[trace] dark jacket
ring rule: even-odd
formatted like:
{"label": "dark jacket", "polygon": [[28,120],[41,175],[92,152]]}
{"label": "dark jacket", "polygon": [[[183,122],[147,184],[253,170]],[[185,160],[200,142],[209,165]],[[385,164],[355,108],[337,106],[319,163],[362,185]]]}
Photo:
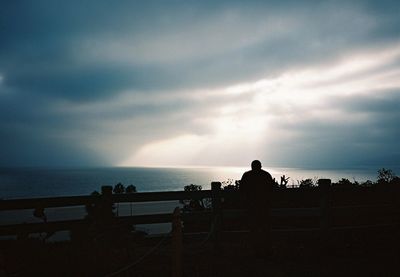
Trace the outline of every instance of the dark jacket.
{"label": "dark jacket", "polygon": [[267,172],[261,169],[259,170],[253,170],[245,172],[242,177],[240,184],[240,189],[243,201],[246,207],[254,212],[261,210],[269,209],[271,200],[271,196],[273,187],[273,180],[271,175]]}

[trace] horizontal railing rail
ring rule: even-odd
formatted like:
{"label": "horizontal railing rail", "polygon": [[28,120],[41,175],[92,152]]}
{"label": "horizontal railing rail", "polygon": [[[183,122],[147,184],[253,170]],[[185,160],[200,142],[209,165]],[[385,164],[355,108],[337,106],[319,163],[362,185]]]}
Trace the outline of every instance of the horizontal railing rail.
{"label": "horizontal railing rail", "polygon": [[[96,195],[92,196],[75,196],[53,197],[49,197],[26,199],[16,199],[0,200],[0,211],[9,210],[32,209],[39,207],[49,208],[75,206],[83,206],[87,204],[99,202],[103,199],[103,195]],[[211,190],[203,190],[201,191],[175,191],[153,192],[146,192],[126,194],[114,194],[110,195],[110,199],[113,203],[136,202],[151,202],[180,200],[195,199],[211,198]]]}
{"label": "horizontal railing rail", "polygon": [[[10,236],[25,233],[39,233],[54,232],[72,230],[76,228],[87,226],[90,223],[84,219],[79,219],[75,220],[64,220],[34,223],[24,223],[5,225],[0,225],[0,236]],[[141,224],[170,223],[172,218],[172,213],[163,213],[161,214],[138,215],[130,216],[123,216],[117,217],[114,223],[119,224],[130,224],[134,225]],[[275,209],[271,210],[271,217],[278,217],[283,216],[288,217],[301,217],[320,216],[320,212],[318,208],[312,209]],[[212,220],[212,213],[208,211],[199,212],[182,213],[182,221],[198,222],[204,220]],[[246,210],[228,210],[223,212],[224,219],[233,219],[246,215]],[[333,227],[333,229],[363,228],[364,225],[357,226],[345,227]],[[302,229],[319,230],[319,228],[292,228],[292,231],[301,231]],[[375,226],[393,226],[399,223],[394,222],[391,224],[381,224]],[[281,231],[290,231],[291,229],[278,230]],[[374,227],[375,224],[371,225],[366,225]],[[348,210],[350,213],[350,208]]]}
{"label": "horizontal railing rail", "polygon": [[[190,191],[149,192],[125,194],[112,194],[109,186],[107,192],[101,195],[85,196],[46,197],[42,198],[0,200],[0,211],[31,209],[39,209],[76,206],[83,206],[104,201],[108,203],[131,203],[188,200],[210,198],[212,208],[204,211],[182,212],[182,221],[193,222],[205,220],[212,221],[216,218],[233,219],[248,216],[244,209],[225,209],[224,204],[226,200],[233,197],[237,200],[241,197],[238,191],[227,191],[221,190],[221,184],[215,181],[212,185],[212,190]],[[283,208],[273,207],[270,212],[271,217],[282,218],[288,217],[297,218],[315,218],[320,221],[321,229],[327,230],[332,229],[331,222],[332,217],[355,217],[372,215],[383,215],[387,217],[393,217],[393,224],[399,224],[399,207],[398,194],[387,193],[388,197],[384,198],[381,204],[360,205],[356,203],[354,205],[338,206],[333,206],[331,194],[336,191],[343,193],[346,189],[341,187],[337,189],[330,186],[330,180],[325,180],[325,185],[313,190],[307,189],[290,189],[276,191],[281,196],[286,194],[291,201],[297,194],[300,198],[304,192],[309,195],[311,191],[315,203],[320,204],[313,207],[295,207]],[[75,219],[34,223],[27,223],[4,225],[0,222],[0,236],[25,233],[53,232],[74,229],[91,223],[85,219]],[[171,222],[172,213],[120,216],[115,217],[112,222],[124,224],[150,224]],[[349,192],[362,191],[362,189],[349,188]],[[338,228],[346,228],[341,226]]]}

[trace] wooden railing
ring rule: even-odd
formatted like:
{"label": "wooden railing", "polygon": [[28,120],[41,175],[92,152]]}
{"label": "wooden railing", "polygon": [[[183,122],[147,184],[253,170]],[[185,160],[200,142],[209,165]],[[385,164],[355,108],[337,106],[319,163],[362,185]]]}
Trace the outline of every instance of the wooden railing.
{"label": "wooden railing", "polygon": [[[310,234],[314,241],[314,232],[318,233],[322,239],[317,241],[319,247],[324,251],[329,248],[327,243],[333,231],[348,230],[357,232],[361,229],[376,228],[380,230],[389,226],[391,234],[398,234],[400,223],[400,186],[374,187],[370,188],[352,187],[343,188],[332,187],[329,179],[320,179],[318,188],[299,188],[274,190],[271,206],[272,233],[282,233],[286,239],[286,232],[296,232],[296,234]],[[166,238],[171,240],[172,276],[181,277],[183,270],[183,236],[186,230],[181,228],[183,220],[185,227],[191,223],[206,222],[209,226],[206,239],[212,241],[215,253],[220,253],[223,232],[227,231],[227,224],[231,221],[235,223],[245,221],[246,211],[236,205],[240,198],[239,191],[226,191],[221,189],[221,182],[212,182],[210,190],[191,192],[184,191],[152,192],[125,194],[112,194],[112,189],[108,186],[102,188],[102,194],[95,196],[77,196],[46,198],[24,199],[0,200],[0,214],[5,211],[32,210],[40,210],[58,207],[85,206],[92,204],[97,204],[110,210],[104,214],[111,215],[113,203],[129,203],[171,201],[196,199],[201,200],[207,198],[211,200],[211,208],[201,211],[181,212],[179,208],[167,213],[112,217],[111,221],[103,221],[110,224],[133,225],[137,224],[172,223],[171,233],[163,238],[142,257],[107,275],[108,276],[120,276],[158,249]],[[31,233],[50,233],[66,230],[71,230],[88,227],[91,223],[84,219],[51,221],[39,223],[15,224],[4,225],[0,216],[0,236],[16,235],[22,238]],[[230,230],[235,236],[240,232],[246,232],[246,230]],[[307,222],[303,227],[295,226],[301,220]],[[279,224],[286,226],[282,228]],[[201,243],[199,247],[205,245]]]}
{"label": "wooden railing", "polygon": [[[399,195],[400,187],[394,187],[378,189],[372,188],[332,188],[330,179],[320,179],[318,188],[306,189],[283,189],[274,192],[271,214],[273,218],[314,218],[319,223],[318,228],[323,232],[328,232],[332,229],[352,226],[336,224],[345,217],[349,223],[354,219],[369,215],[380,220],[376,222],[370,219],[365,226],[393,225],[398,227],[400,220],[399,206],[400,200]],[[176,200],[200,199],[211,198],[212,209],[199,212],[182,213],[181,218],[184,222],[207,220],[214,223],[215,237],[219,236],[218,232],[222,230],[222,220],[244,217],[246,213],[240,209],[225,209],[223,200],[232,197],[238,198],[238,191],[222,191],[220,182],[212,182],[212,189],[192,192],[183,191],[151,192],[124,194],[112,194],[110,187],[103,187],[101,196],[75,196],[44,198],[0,200],[0,212],[12,210],[78,206],[104,202],[113,203],[123,203],[152,202]],[[0,219],[0,236],[28,233],[53,232],[72,229],[87,224],[86,219],[78,219],[74,220],[64,220],[41,223],[13,224],[3,225]],[[147,224],[172,222],[172,212],[171,213],[125,216],[120,216],[115,219],[120,223],[133,224]],[[293,208],[293,203],[297,203],[303,201],[302,205]],[[353,224],[355,228],[364,226]],[[291,229],[296,232],[296,227]]]}

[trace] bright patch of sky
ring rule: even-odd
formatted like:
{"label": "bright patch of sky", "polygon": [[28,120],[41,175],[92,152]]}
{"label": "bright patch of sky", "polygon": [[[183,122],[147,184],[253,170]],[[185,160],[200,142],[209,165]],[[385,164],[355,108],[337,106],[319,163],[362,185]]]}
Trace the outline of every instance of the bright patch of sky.
{"label": "bright patch of sky", "polygon": [[[400,87],[399,68],[380,69],[389,66],[391,62],[400,58],[400,45],[347,57],[333,64],[306,68],[296,71],[288,72],[271,79],[264,79],[251,83],[245,83],[215,90],[207,96],[211,98],[217,95],[228,95],[227,103],[218,108],[219,112],[217,117],[200,119],[213,128],[213,133],[205,135],[186,134],[170,139],[153,142],[145,145],[120,164],[124,166],[139,165],[175,165],[198,164],[199,159],[206,166],[208,157],[203,159],[204,152],[207,156],[217,154],[211,160],[220,160],[224,163],[229,163],[229,159],[239,159],[248,160],[252,157],[259,157],[264,149],[270,151],[272,158],[267,162],[272,163],[277,151],[269,147],[270,144],[279,144],[280,138],[291,136],[291,129],[280,129],[280,124],[293,124],[297,121],[315,120],[338,123],[346,121],[354,124],[367,123],[374,114],[366,110],[361,112],[346,110],[342,106],[331,103],[332,98],[355,97],[363,98],[378,97],[377,92]],[[229,95],[243,95],[249,98],[243,102],[229,101]],[[219,158],[220,153],[229,154]]]}
{"label": "bright patch of sky", "polygon": [[105,1],[42,1],[7,2],[0,11],[1,38],[0,56],[0,166],[48,165],[201,166],[246,166],[254,159],[260,159],[266,166],[326,168],[371,166],[376,167],[400,167],[400,150],[398,146],[400,108],[400,4],[396,1],[328,1],[317,3],[297,1],[142,1],[123,1],[116,3]]}

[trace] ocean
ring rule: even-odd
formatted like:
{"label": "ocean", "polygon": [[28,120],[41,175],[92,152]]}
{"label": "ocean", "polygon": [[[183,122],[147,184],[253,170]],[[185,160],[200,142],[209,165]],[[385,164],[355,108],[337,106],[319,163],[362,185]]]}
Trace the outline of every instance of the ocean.
{"label": "ocean", "polygon": [[[96,190],[100,191],[102,185],[114,185],[120,182],[126,185],[134,184],[138,192],[183,190],[184,186],[192,184],[200,185],[205,189],[209,189],[212,181],[218,181],[239,180],[244,172],[250,168],[230,167],[174,168],[117,167],[110,167],[106,168],[0,168],[0,199],[66,196],[83,195],[88,195]],[[321,178],[329,178],[336,181],[342,178],[347,178],[352,181],[376,180],[378,168],[339,170],[325,170],[290,168],[266,168],[278,181],[283,174],[290,178],[288,186],[296,186],[299,180],[310,178],[314,180]]]}
{"label": "ocean", "polygon": [[[87,195],[96,190],[100,191],[102,185],[114,185],[120,182],[126,186],[132,184],[136,186],[138,192],[183,190],[184,186],[192,184],[201,185],[203,189],[209,189],[212,181],[225,182],[229,180],[239,180],[244,172],[250,168],[229,167],[197,168],[170,168],[110,167],[108,168],[0,168],[0,199],[47,197]],[[377,169],[329,170],[319,170],[288,168],[265,168],[278,181],[283,174],[290,178],[288,186],[296,186],[298,180],[309,178],[316,180],[320,178],[329,178],[333,181],[337,181],[342,178],[347,178],[352,181],[376,180]],[[118,215],[133,215],[172,212],[175,207],[182,205],[177,201],[166,201],[164,202],[154,202],[127,204],[118,204]],[[66,220],[83,218],[86,214],[84,206],[56,208],[46,208],[46,215],[49,221]],[[21,210],[17,211],[0,211],[0,225],[24,223],[42,222],[34,217],[32,210]],[[148,225],[137,225],[137,229],[142,230],[150,234],[158,234],[170,232],[171,223],[161,223]],[[68,239],[68,232],[59,232],[51,239],[58,240]]]}

